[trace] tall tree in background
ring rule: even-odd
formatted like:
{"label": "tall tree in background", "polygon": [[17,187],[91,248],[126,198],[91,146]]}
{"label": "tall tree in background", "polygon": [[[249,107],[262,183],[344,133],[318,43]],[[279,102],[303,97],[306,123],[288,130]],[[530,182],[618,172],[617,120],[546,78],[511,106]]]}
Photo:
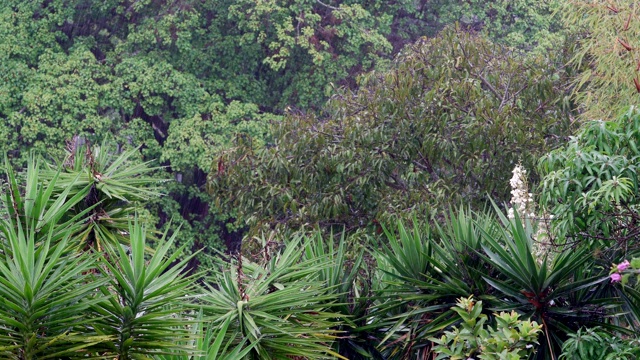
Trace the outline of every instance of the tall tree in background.
{"label": "tall tree in background", "polygon": [[555,146],[571,130],[565,90],[566,79],[554,62],[563,60],[543,56],[528,57],[513,49],[494,44],[484,38],[450,27],[434,39],[424,39],[405,49],[397,59],[392,70],[385,72],[372,72],[363,77],[358,92],[344,90],[335,95],[326,108],[328,118],[292,113],[272,129],[274,143],[266,147],[258,146],[244,138],[238,140],[237,147],[221,156],[215,172],[210,175],[212,192],[224,206],[237,207],[254,228],[282,225],[288,228],[317,224],[325,228],[345,226],[349,230],[363,227],[392,216],[402,216],[414,209],[430,215],[462,201],[482,208],[488,194],[498,201],[508,201],[508,189],[504,186],[513,167],[519,162],[530,168],[541,154]]}
{"label": "tall tree in background", "polygon": [[541,1],[523,0],[500,0],[488,1],[478,0],[456,1],[437,0],[435,1],[422,1],[423,17],[427,23],[434,24],[437,29],[457,21],[468,29],[481,30],[494,41],[515,47],[531,49],[538,46],[547,47],[560,40],[562,27],[561,18],[556,12],[564,2],[560,0]]}
{"label": "tall tree in background", "polygon": [[[12,1],[0,3],[0,135],[5,139],[0,146],[0,152],[7,152],[15,166],[22,166],[32,149],[56,158],[63,158],[66,141],[77,135],[95,144],[108,136],[125,148],[141,147],[141,156],[148,160],[159,159],[177,181],[167,185],[171,196],[158,200],[153,211],[159,215],[161,223],[175,217],[188,220],[183,232],[191,248],[219,247],[218,226],[226,217],[210,206],[208,195],[202,191],[208,169],[219,151],[226,148],[235,134],[247,134],[259,143],[265,137],[268,122],[278,119],[277,114],[287,105],[305,108],[323,103],[332,82],[338,83],[362,70],[369,70],[377,60],[387,56],[391,49],[382,32],[388,28],[360,5],[338,6],[313,2],[270,3],[264,6],[242,1],[135,1],[113,0],[98,2],[80,0]],[[390,21],[388,15],[380,21]]]}

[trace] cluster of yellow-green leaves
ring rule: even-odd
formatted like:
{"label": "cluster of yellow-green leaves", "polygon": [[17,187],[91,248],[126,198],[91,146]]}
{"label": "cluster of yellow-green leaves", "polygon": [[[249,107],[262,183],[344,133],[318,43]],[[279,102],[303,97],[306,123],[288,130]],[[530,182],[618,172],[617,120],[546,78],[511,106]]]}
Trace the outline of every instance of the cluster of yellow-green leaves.
{"label": "cluster of yellow-green leaves", "polygon": [[533,321],[521,320],[519,314],[514,311],[509,313],[503,312],[495,315],[496,328],[487,323],[488,317],[482,313],[482,301],[475,301],[471,295],[469,298],[460,298],[453,310],[459,315],[462,320],[460,327],[456,327],[451,331],[447,331],[440,338],[432,339],[436,345],[433,350],[438,354],[437,359],[468,359],[474,357],[485,360],[518,360],[527,358],[537,343],[538,334],[542,331],[542,326]]}

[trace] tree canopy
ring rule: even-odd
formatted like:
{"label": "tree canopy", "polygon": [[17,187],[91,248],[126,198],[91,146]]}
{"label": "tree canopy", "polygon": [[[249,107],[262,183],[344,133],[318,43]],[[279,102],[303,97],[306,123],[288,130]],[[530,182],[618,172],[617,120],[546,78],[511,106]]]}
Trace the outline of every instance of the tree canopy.
{"label": "tree canopy", "polygon": [[508,201],[506,185],[512,168],[519,162],[532,166],[540,155],[555,146],[571,128],[564,85],[567,80],[552,62],[562,60],[546,57],[528,57],[516,50],[492,43],[484,38],[450,27],[431,40],[426,38],[407,48],[395,59],[393,69],[383,72],[372,72],[362,77],[357,91],[342,90],[332,97],[327,106],[328,116],[319,118],[311,114],[291,112],[271,129],[273,141],[262,146],[242,137],[236,140],[236,147],[222,155],[210,177],[212,193],[226,206],[236,207],[255,226],[284,224],[291,229],[306,225],[345,226],[349,229],[364,227],[388,217],[418,210],[428,214],[446,208],[450,204],[465,202],[481,208],[488,195],[499,201]]}
{"label": "tree canopy", "polygon": [[0,132],[0,152],[6,152],[16,168],[24,166],[32,149],[55,159],[64,158],[66,142],[76,135],[95,145],[107,139],[117,144],[117,152],[140,146],[140,161],[156,160],[165,167],[157,176],[177,180],[165,185],[169,195],[150,204],[161,226],[173,218],[186,220],[182,234],[194,249],[220,246],[220,237],[233,237],[234,227],[220,226],[235,216],[235,208],[216,208],[204,190],[207,173],[222,152],[232,146],[236,136],[249,136],[254,146],[276,142],[269,123],[277,123],[288,108],[293,113],[317,114],[319,120],[333,111],[324,105],[333,94],[358,90],[358,77],[371,71],[381,74],[391,67],[396,54],[425,35],[431,37],[448,24],[457,21],[469,32],[481,31],[498,43],[527,49],[542,44],[559,24],[551,14],[556,2],[544,3],[528,0],[489,3],[478,1],[430,2],[407,0],[390,1],[278,0],[260,2],[240,0],[195,1],[110,0],[99,2],[80,0],[6,0],[0,4]]}

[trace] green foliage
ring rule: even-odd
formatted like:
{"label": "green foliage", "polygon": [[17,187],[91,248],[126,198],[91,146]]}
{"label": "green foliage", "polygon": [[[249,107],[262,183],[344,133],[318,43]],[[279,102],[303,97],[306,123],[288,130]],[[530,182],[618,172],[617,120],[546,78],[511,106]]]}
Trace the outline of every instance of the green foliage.
{"label": "green foliage", "polygon": [[7,173],[8,183],[2,198],[0,222],[2,255],[0,259],[0,295],[3,299],[3,305],[0,309],[0,354],[7,359],[57,358],[85,353],[90,345],[110,339],[93,333],[87,323],[91,320],[89,308],[98,300],[94,296],[97,288],[105,283],[105,279],[97,278],[90,275],[96,268],[96,257],[85,254],[68,253],[67,246],[73,231],[81,220],[77,218],[68,223],[60,222],[68,208],[79,198],[67,199],[68,191],[56,196],[52,196],[54,184],[44,186],[38,172],[39,168],[35,161],[31,161],[25,186],[20,185],[9,169]]}
{"label": "green foliage", "polygon": [[195,166],[201,169],[208,169],[214,161],[217,154],[229,145],[229,135],[238,133],[253,137],[258,144],[263,144],[263,139],[266,135],[268,122],[278,120],[276,116],[261,116],[256,105],[250,104],[244,104],[234,101],[225,108],[218,106],[213,108],[209,119],[203,119],[200,115],[196,115],[192,118],[171,124],[160,161],[168,161],[174,171],[180,173],[188,170]]}
{"label": "green foliage", "polygon": [[[521,220],[517,214],[512,221],[498,211],[502,226],[497,234],[486,236],[483,246],[485,260],[500,272],[503,279],[484,278],[497,292],[496,296],[503,303],[497,307],[517,311],[543,325],[543,330],[538,341],[541,345],[536,358],[557,358],[564,334],[572,327],[575,331],[581,324],[596,323],[604,323],[607,307],[611,309],[617,306],[617,301],[613,299],[603,299],[595,289],[608,279],[597,272],[593,265],[593,261],[588,255],[587,249],[583,247],[575,249],[566,248],[554,257],[549,265],[546,254],[539,263],[532,253],[532,242],[535,238],[535,230],[528,220]],[[595,290],[588,292],[580,291],[587,288]]]}
{"label": "green foliage", "polygon": [[457,322],[453,309],[458,298],[472,294],[493,303],[492,288],[484,281],[483,276],[495,278],[500,275],[477,254],[481,249],[483,231],[491,232],[495,225],[492,219],[461,210],[456,216],[452,215],[433,232],[428,226],[418,225],[414,220],[413,231],[407,231],[403,224],[398,225],[397,232],[385,231],[388,245],[383,245],[381,250],[376,252],[377,272],[372,280],[377,301],[373,305],[370,312],[371,324],[365,327],[371,336],[377,338],[381,348],[387,356],[406,356],[410,354],[431,354],[432,344],[430,337],[441,335],[443,330]]}
{"label": "green foliage", "polygon": [[564,101],[562,74],[554,69],[550,59],[539,57],[527,57],[512,49],[493,44],[485,39],[450,27],[434,39],[424,39],[409,47],[396,59],[394,68],[387,72],[372,72],[362,77],[360,90],[354,93],[347,90],[336,93],[326,109],[330,114],[325,118],[291,113],[272,129],[273,143],[262,147],[240,138],[236,147],[222,155],[210,177],[211,191],[223,207],[237,207],[254,231],[264,226],[279,226],[296,229],[306,224],[352,230],[376,224],[413,211],[423,214],[432,214],[447,208],[450,203],[464,200],[479,208],[485,203],[487,192],[502,202],[508,200],[508,190],[495,179],[508,179],[512,168],[519,161],[530,168],[540,155],[557,144],[559,137],[569,132],[570,127]]}
{"label": "green foliage", "polygon": [[[21,168],[33,149],[56,159],[63,158],[66,141],[76,136],[90,143],[100,143],[107,137],[120,146],[118,150],[138,147],[146,159],[160,159],[176,177],[185,177],[209,167],[216,153],[227,146],[235,134],[250,134],[259,143],[266,133],[266,122],[276,118],[252,103],[234,100],[239,94],[227,96],[225,91],[210,84],[220,78],[215,65],[227,61],[218,41],[206,37],[208,26],[228,28],[227,24],[211,23],[217,12],[203,4],[190,2],[138,1],[134,5],[118,0],[93,3],[81,0],[24,2],[11,0],[0,3],[0,47],[2,51],[0,66],[0,134],[5,140],[0,145],[0,152],[6,152],[14,165]],[[159,216],[162,225],[173,216],[187,220],[193,228],[218,227],[204,223],[209,201],[193,215],[188,203],[178,203],[177,211]],[[188,243],[203,243],[217,248],[216,241],[207,242],[208,234],[195,233]],[[178,198],[200,184],[184,183],[183,187],[175,186],[174,198]],[[205,67],[193,66],[194,59],[210,61]],[[215,58],[206,56],[211,50],[221,56]],[[256,69],[246,69],[252,76]]]}
{"label": "green foliage", "polygon": [[448,24],[458,21],[463,25],[473,29],[481,29],[491,38],[499,42],[506,43],[515,47],[522,47],[549,46],[554,41],[561,29],[560,18],[555,12],[563,2],[558,0],[546,1],[518,0],[517,1],[501,0],[488,2],[480,0],[460,1],[440,1],[429,2],[430,12],[424,14],[429,23],[433,22],[443,24]]}
{"label": "green foliage", "polygon": [[[599,120],[586,122],[580,131],[567,145],[552,152],[541,158],[539,168],[544,177],[541,187],[541,202],[555,217],[554,224],[554,232],[561,240],[566,237],[602,242],[602,246],[607,247],[620,245],[621,251],[632,251],[636,248],[633,242],[628,241],[638,232],[638,178],[637,174],[640,134],[640,112],[632,107],[628,112],[612,121]],[[607,262],[612,262],[615,258],[609,258]]]}
{"label": "green foliage", "polygon": [[177,351],[183,353],[192,352],[191,348],[180,343],[192,336],[186,327],[187,323],[188,298],[193,291],[192,280],[183,274],[189,258],[182,258],[182,249],[174,250],[172,243],[177,234],[166,240],[162,238],[152,256],[146,257],[146,230],[135,222],[129,229],[130,247],[126,250],[121,244],[111,249],[101,263],[104,268],[103,275],[109,279],[109,283],[100,287],[100,292],[104,299],[93,309],[99,316],[99,320],[94,323],[95,331],[99,334],[111,337],[114,341],[100,344],[108,351],[123,360],[135,359],[145,356]]}
{"label": "green foliage", "polygon": [[[110,358],[128,359],[150,357],[167,360],[205,358],[287,359],[296,356],[311,359],[348,358],[376,358],[399,359],[409,356],[476,356],[480,358],[515,359],[523,357],[527,344],[538,341],[535,358],[558,358],[563,341],[582,326],[599,326],[625,334],[637,318],[621,315],[619,309],[637,315],[638,293],[628,278],[640,265],[638,258],[613,266],[610,277],[592,260],[586,247],[565,250],[548,263],[546,257],[537,262],[531,250],[535,229],[516,215],[512,220],[499,213],[500,221],[468,211],[451,212],[442,224],[430,228],[414,219],[412,232],[399,223],[396,233],[384,228],[387,241],[374,253],[376,264],[358,247],[349,247],[344,237],[336,243],[324,239],[318,234],[312,238],[298,236],[285,243],[265,238],[254,262],[243,258],[223,264],[207,279],[206,289],[195,286],[185,270],[192,258],[181,256],[184,246],[173,252],[178,233],[161,238],[156,249],[149,255],[145,229],[136,219],[127,229],[128,245],[105,243],[105,253],[78,252],[75,244],[92,208],[76,213],[72,209],[85,199],[82,185],[85,167],[71,180],[63,179],[61,170],[45,180],[35,159],[30,160],[25,176],[18,179],[8,167],[0,221],[2,255],[0,261],[0,292],[6,306],[0,309],[0,353],[6,358]],[[634,341],[610,341],[619,356],[632,356]],[[472,304],[470,294],[493,309],[510,311],[500,314],[483,313],[480,303]],[[109,193],[124,195],[122,182],[104,183]],[[529,317],[540,326],[520,320],[520,316]],[[145,182],[132,181],[130,187],[146,186]],[[605,316],[615,311],[619,315],[609,321]],[[455,305],[459,297],[468,298],[465,304]],[[122,163],[121,173],[126,173],[127,163]],[[451,328],[463,318],[459,328]]]}
{"label": "green foliage", "polygon": [[640,35],[639,9],[634,1],[628,0],[604,1],[586,1],[572,0],[564,3],[561,12],[566,24],[578,33],[576,51],[569,65],[580,70],[574,80],[574,90],[577,102],[583,110],[583,117],[587,119],[609,119],[620,115],[620,111],[630,104],[635,104],[640,86],[637,75],[638,49],[637,39]]}
{"label": "green foliage", "polygon": [[280,75],[281,79],[270,78],[272,85],[276,85],[282,98],[272,100],[266,97],[267,102],[277,100],[279,109],[292,103],[305,108],[311,105],[322,105],[318,100],[327,98],[332,90],[330,86],[332,82],[347,81],[349,76],[371,69],[386,54],[390,53],[391,45],[385,37],[389,31],[393,15],[387,14],[376,16],[363,6],[355,2],[343,2],[333,6],[320,1],[291,0],[260,3],[249,0],[236,0],[229,7],[229,17],[241,33],[238,37],[239,44],[258,44],[261,48],[261,62]]}
{"label": "green foliage", "polygon": [[[179,350],[187,355],[191,348],[176,345],[175,340],[188,339],[184,312],[192,284],[182,273],[189,258],[177,260],[181,255],[180,250],[167,257],[173,239],[161,244],[151,256],[147,257],[144,230],[137,221],[127,228],[127,235],[131,237],[129,253],[118,243],[105,244],[109,255],[79,251],[78,245],[90,216],[89,209],[76,213],[71,209],[82,204],[90,184],[82,177],[83,167],[72,179],[63,179],[59,168],[51,177],[43,176],[37,161],[31,157],[21,183],[6,162],[7,174],[0,209],[0,246],[2,253],[0,260],[0,292],[3,298],[3,306],[0,310],[0,352],[4,358],[16,359],[55,358],[139,358],[139,354],[148,354]],[[112,195],[123,195],[137,186],[145,187],[145,182],[128,181],[116,177],[104,185]],[[134,173],[140,168],[134,165],[130,167]],[[120,168],[119,174],[128,174],[127,170]],[[108,178],[111,173],[106,171],[100,174]]]}
{"label": "green foliage", "polygon": [[[318,279],[324,283],[328,293],[334,295],[324,302],[334,313],[338,314],[340,321],[334,328],[339,335],[334,342],[334,350],[344,357],[351,359],[360,357],[371,358],[379,355],[376,345],[371,343],[369,333],[366,329],[369,318],[370,308],[373,303],[370,280],[370,270],[366,265],[365,252],[362,248],[349,252],[349,240],[342,234],[340,239],[335,241],[333,237],[325,238],[318,232],[305,243],[303,259],[318,263],[321,267],[319,268]],[[329,264],[323,263],[329,259]]]}
{"label": "green foliage", "polygon": [[190,339],[186,344],[197,350],[196,355],[173,354],[169,355],[156,355],[154,359],[163,360],[232,360],[241,359],[248,355],[254,346],[245,346],[244,340],[235,346],[230,342],[225,343],[224,341],[232,319],[228,318],[220,327],[211,327],[205,328],[205,321],[202,309],[198,314],[196,321],[191,327],[191,334]]}
{"label": "green foliage", "polygon": [[471,357],[487,360],[518,360],[526,358],[532,353],[533,344],[537,344],[538,335],[542,330],[542,325],[526,320],[520,320],[520,315],[514,311],[510,313],[504,312],[495,315],[496,325],[495,329],[485,324],[488,318],[482,312],[482,301],[474,302],[472,295],[468,298],[460,298],[453,309],[461,319],[461,328],[456,327],[451,331],[447,331],[440,339],[432,339],[437,345],[433,350],[440,355],[435,359],[467,359]]}
{"label": "green foliage", "polygon": [[0,337],[0,353],[7,359],[57,358],[79,354],[91,345],[110,339],[106,337],[93,335],[87,326],[87,308],[96,301],[93,295],[103,280],[86,281],[84,274],[95,268],[95,260],[87,256],[64,253],[66,245],[66,239],[53,245],[49,236],[44,243],[35,245],[35,229],[29,229],[19,228],[10,235],[3,247],[3,258],[0,264],[0,293],[4,300],[0,315],[0,327],[4,333]]}
{"label": "green foliage", "polygon": [[159,185],[162,181],[149,175],[160,168],[149,167],[150,163],[133,160],[139,149],[134,149],[115,155],[116,149],[107,145],[89,147],[78,145],[79,138],[75,138],[70,144],[69,153],[62,165],[48,164],[48,170],[42,171],[41,181],[48,182],[54,178],[52,194],[67,193],[74,198],[81,197],[83,201],[77,202],[67,209],[66,216],[71,218],[85,216],[89,219],[74,232],[73,236],[77,243],[72,245],[80,249],[92,248],[102,251],[106,244],[128,243],[127,225],[136,213],[142,211],[144,204],[154,197],[160,196]]}
{"label": "green foliage", "polygon": [[[617,264],[613,264],[609,273],[609,278],[611,281],[613,290],[612,293],[621,300],[621,308],[624,316],[618,317],[614,323],[637,331],[638,327],[638,319],[640,319],[640,291],[638,291],[638,286],[639,280],[638,275],[640,272],[640,258],[634,257],[631,261],[625,260]],[[622,332],[618,328],[617,332]]]}
{"label": "green foliage", "polygon": [[568,339],[564,342],[561,355],[559,359],[576,360],[580,359],[629,360],[638,358],[640,355],[640,341],[636,338],[625,338],[613,335],[609,332],[597,327],[593,328],[581,328],[577,332],[570,334]]}
{"label": "green foliage", "polygon": [[446,282],[458,287],[477,298],[489,300],[493,290],[482,278],[500,279],[500,275],[496,268],[489,266],[480,255],[484,242],[484,236],[496,236],[500,229],[494,218],[483,212],[477,213],[460,208],[455,211],[451,210],[447,218],[444,218],[444,225],[436,224],[437,231],[436,240],[432,244],[437,261],[433,263],[437,269],[441,269]]}
{"label": "green foliage", "polygon": [[[370,323],[361,329],[379,342],[379,348],[387,356],[400,358],[408,354],[420,354],[424,356],[433,352],[431,338],[438,337],[457,321],[453,308],[458,298],[473,295],[493,310],[514,311],[542,325],[543,332],[538,333],[536,359],[557,358],[566,333],[577,329],[583,324],[608,324],[606,314],[619,310],[622,300],[614,298],[608,277],[594,263],[586,249],[568,249],[554,256],[553,261],[547,262],[547,258],[537,259],[531,250],[535,229],[529,224],[523,224],[517,216],[511,221],[499,212],[500,221],[489,217],[460,212],[434,231],[414,229],[410,232],[399,226],[397,233],[387,233],[388,245],[376,255],[378,273],[372,280],[376,297],[368,316]],[[489,321],[493,315],[487,314]]]}
{"label": "green foliage", "polygon": [[[565,250],[551,262],[531,256],[532,229],[516,220],[502,223],[468,212],[439,216],[453,202],[466,201],[474,210],[486,205],[488,195],[502,202],[509,198],[505,183],[517,161],[527,167],[571,132],[571,104],[565,93],[571,70],[588,70],[574,84],[578,99],[591,114],[615,112],[634,90],[617,97],[620,85],[632,86],[636,64],[636,12],[629,2],[597,2],[589,7],[574,1],[561,9],[568,24],[579,28],[579,52],[567,68],[566,52],[546,52],[563,37],[554,15],[558,1],[373,1],[123,0],[7,0],[0,3],[0,144],[9,161],[0,211],[0,291],[5,305],[0,310],[0,353],[6,358],[279,358],[394,358],[434,355],[430,337],[441,336],[456,320],[455,299],[472,294],[489,306],[519,310],[543,325],[538,357],[557,353],[566,334],[586,323],[602,324],[609,309],[626,312],[611,322],[624,326],[638,324],[640,295],[631,283],[610,284],[598,252],[603,244],[630,245],[637,232],[635,154],[637,115],[611,123],[590,124],[567,148],[551,154],[540,167],[547,176],[542,201],[551,205],[559,235],[602,240],[596,246]],[[376,261],[346,240],[296,239],[283,248],[271,238],[262,243],[255,263],[241,258],[218,268],[204,294],[198,294],[186,272],[199,264],[212,265],[205,253],[235,242],[247,219],[253,234],[270,226],[289,233],[318,226],[324,234],[336,229],[359,235],[384,230],[381,225],[412,212],[425,217],[445,224],[426,231],[384,231],[389,242],[373,253]],[[140,223],[129,224],[136,211],[140,222],[154,220],[167,231],[153,252]],[[68,139],[75,139],[65,166],[41,169],[31,151],[61,159]],[[519,321],[514,314],[495,318],[503,332],[488,330],[497,353],[510,346],[496,339]],[[78,143],[99,143],[110,138],[117,146],[82,149]],[[449,27],[433,39],[419,38],[458,20],[460,28]],[[174,231],[170,218],[187,220],[181,236]],[[201,317],[186,313],[192,300],[203,308]],[[459,29],[483,31],[494,43]],[[157,178],[176,178],[160,191]],[[11,168],[26,165],[26,173],[15,175]],[[388,60],[407,43],[412,43],[392,62]],[[207,181],[217,203],[203,191]],[[163,168],[150,167],[150,159],[159,159]],[[536,48],[527,56],[513,48]],[[634,248],[611,251],[609,259]]]}
{"label": "green foliage", "polygon": [[303,259],[304,247],[299,238],[293,240],[281,251],[270,244],[264,249],[264,257],[260,263],[254,263],[242,258],[236,263],[225,264],[212,274],[209,282],[218,286],[209,285],[204,295],[199,298],[204,310],[204,314],[214,319],[210,326],[223,326],[228,319],[230,323],[225,340],[234,342],[246,339],[253,348],[247,358],[254,359],[283,359],[295,356],[311,359],[334,359],[339,356],[331,350],[331,343],[337,334],[333,329],[337,324],[337,314],[332,313],[328,304],[335,300],[336,296],[318,276],[333,264],[324,256],[311,259]]}
{"label": "green foliage", "polygon": [[176,182],[168,182],[164,188],[169,195],[152,199],[147,207],[148,213],[156,216],[162,226],[159,231],[173,231],[176,224],[181,222],[180,231],[181,236],[175,239],[174,246],[179,247],[185,246],[184,255],[194,255],[192,262],[189,266],[192,270],[199,267],[206,269],[213,267],[217,251],[225,249],[225,239],[236,235],[231,231],[226,231],[225,222],[228,218],[227,214],[220,214],[220,211],[213,207],[209,209],[210,197],[193,184],[187,185]]}
{"label": "green foliage", "polygon": [[[107,137],[125,148],[138,147],[146,160],[159,159],[176,178],[198,179],[236,136],[250,135],[257,147],[268,141],[268,123],[290,108],[291,112],[319,111],[335,87],[358,88],[357,77],[366,71],[386,68],[394,54],[423,35],[433,35],[447,23],[480,15],[490,35],[498,39],[509,32],[508,43],[521,44],[520,38],[538,39],[543,32],[554,28],[554,19],[545,15],[552,6],[523,0],[511,3],[455,2],[416,2],[412,0],[386,1],[284,0],[261,2],[243,0],[181,1],[69,0],[34,1],[6,0],[0,4],[0,136],[0,152],[6,152],[15,166],[23,167],[32,149],[59,158],[63,157],[65,141],[76,135],[92,143],[100,143]],[[217,248],[226,235],[225,221],[234,217],[233,208],[217,209],[203,193],[203,182],[185,182],[172,186],[170,212],[157,211],[159,226],[165,226],[172,217],[190,222],[183,242],[198,248]],[[163,208],[169,201],[164,199],[154,205]],[[204,256],[198,256],[198,261],[206,263]]]}
{"label": "green foliage", "polygon": [[12,236],[8,229],[27,228],[34,227],[37,242],[43,241],[49,236],[54,243],[67,237],[71,234],[79,232],[82,226],[83,213],[73,217],[66,216],[70,209],[80,203],[83,199],[84,194],[78,193],[71,197],[69,196],[71,189],[67,188],[59,192],[55,193],[59,172],[48,179],[47,184],[43,184],[41,173],[42,169],[38,161],[33,156],[28,163],[24,180],[24,184],[21,184],[5,158],[6,183],[2,196],[2,206],[0,206],[0,215],[5,222],[2,231],[5,241]]}

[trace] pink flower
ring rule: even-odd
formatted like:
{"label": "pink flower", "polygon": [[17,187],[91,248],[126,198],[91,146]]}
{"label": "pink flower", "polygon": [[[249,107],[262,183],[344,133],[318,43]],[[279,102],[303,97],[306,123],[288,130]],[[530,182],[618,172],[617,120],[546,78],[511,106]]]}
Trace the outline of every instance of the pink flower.
{"label": "pink flower", "polygon": [[619,273],[615,273],[610,275],[611,281],[613,283],[620,282],[622,277]]}
{"label": "pink flower", "polygon": [[628,268],[630,265],[629,261],[627,260],[625,260],[625,261],[617,265],[617,268],[619,272],[621,272]]}

